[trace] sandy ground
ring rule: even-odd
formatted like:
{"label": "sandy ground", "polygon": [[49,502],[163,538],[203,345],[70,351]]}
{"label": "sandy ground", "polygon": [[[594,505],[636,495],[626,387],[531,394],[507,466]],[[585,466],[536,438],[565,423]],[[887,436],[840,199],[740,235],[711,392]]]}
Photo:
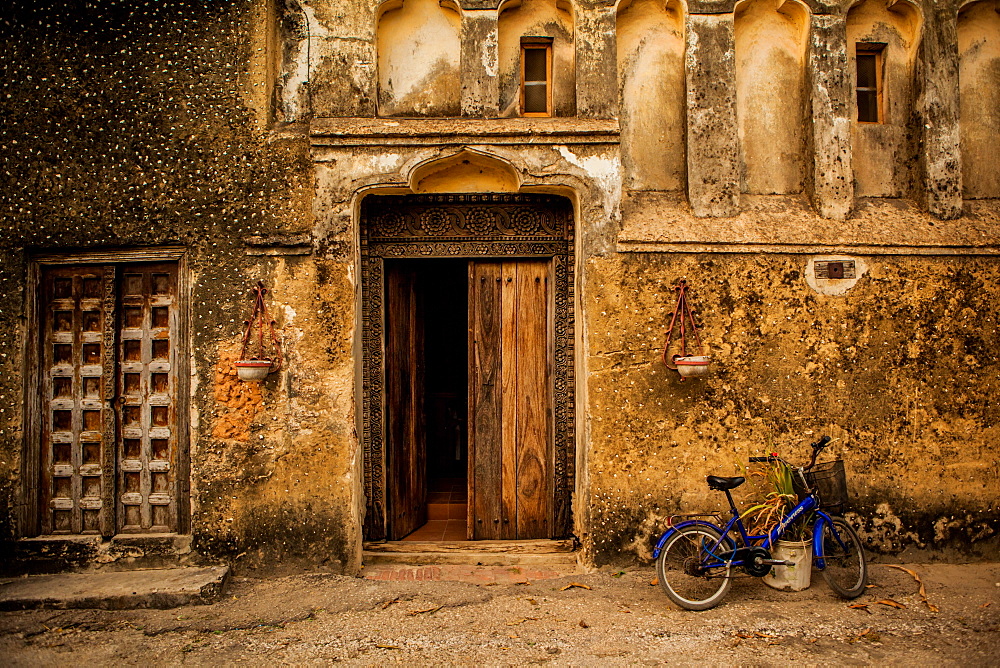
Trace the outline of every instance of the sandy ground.
{"label": "sandy ground", "polygon": [[1000,564],[908,564],[924,580],[928,604],[923,602],[913,576],[885,565],[872,565],[870,590],[850,604],[833,596],[817,572],[810,590],[794,593],[774,591],[755,579],[738,579],[721,607],[700,614],[676,609],[654,583],[652,568],[569,574],[555,578],[517,583],[517,571],[504,583],[386,581],[318,574],[269,579],[234,578],[223,599],[214,604],[162,610],[42,610],[0,613],[0,663],[15,666],[86,664],[105,665],[291,665],[314,664],[518,665],[542,663],[582,666],[674,665],[997,665],[1000,661]]}

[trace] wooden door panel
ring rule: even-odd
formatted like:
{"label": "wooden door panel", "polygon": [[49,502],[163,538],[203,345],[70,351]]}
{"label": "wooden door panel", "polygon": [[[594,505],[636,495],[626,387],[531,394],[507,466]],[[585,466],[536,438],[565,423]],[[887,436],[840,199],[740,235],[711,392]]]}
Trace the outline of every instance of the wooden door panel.
{"label": "wooden door panel", "polygon": [[173,532],[177,526],[176,469],[177,456],[176,409],[177,280],[175,264],[145,264],[122,266],[119,295],[118,340],[118,418],[119,430],[116,449],[118,465],[118,531],[124,533]]}
{"label": "wooden door panel", "polygon": [[470,335],[472,351],[470,377],[470,460],[471,494],[470,513],[471,537],[478,539],[549,538],[552,508],[552,419],[550,379],[551,334],[549,281],[550,263],[545,260],[515,260],[511,261],[473,261],[470,268]]}
{"label": "wooden door panel", "polygon": [[177,530],[177,460],[176,367],[178,331],[176,263],[45,267],[41,287],[42,345],[41,514],[41,533],[99,533],[108,537],[118,532],[173,532]]}
{"label": "wooden door panel", "polygon": [[427,521],[426,457],[424,402],[424,333],[422,297],[419,288],[419,275],[412,265],[386,263],[387,320],[386,339],[387,379],[387,429],[390,478],[390,506],[389,539],[399,540],[423,525]]}
{"label": "wooden door panel", "polygon": [[49,268],[42,277],[42,386],[41,529],[43,533],[67,534],[90,533],[113,534],[113,480],[108,478],[113,466],[109,453],[113,437],[113,419],[110,403],[113,386],[108,386],[114,371],[111,356],[105,351],[113,342],[113,305],[105,296],[113,294],[114,267],[88,266]]}
{"label": "wooden door panel", "polygon": [[517,536],[522,537],[549,537],[551,455],[548,335],[549,327],[548,300],[548,262],[536,261],[520,261],[517,268],[517,312],[510,314],[517,319],[515,356],[512,362],[517,365],[516,421],[517,463]]}
{"label": "wooden door panel", "polygon": [[470,266],[470,328],[472,343],[470,354],[471,364],[469,388],[470,399],[469,460],[470,474],[469,521],[471,537],[475,539],[501,539],[503,503],[499,492],[502,488],[502,439],[501,426],[503,422],[501,395],[501,313],[501,264],[497,262],[472,262]]}

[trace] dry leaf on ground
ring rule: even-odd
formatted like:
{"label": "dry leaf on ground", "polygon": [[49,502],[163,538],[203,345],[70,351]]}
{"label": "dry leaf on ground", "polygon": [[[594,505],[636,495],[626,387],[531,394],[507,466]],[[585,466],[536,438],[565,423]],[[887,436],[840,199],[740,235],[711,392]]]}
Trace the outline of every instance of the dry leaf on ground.
{"label": "dry leaf on ground", "polygon": [[561,588],[561,592],[567,590],[571,588],[581,588],[589,590],[593,589],[589,586],[581,583],[572,582]]}
{"label": "dry leaf on ground", "polygon": [[442,606],[438,606],[430,608],[419,610],[415,610],[409,611],[408,615],[415,615],[427,613],[432,613],[440,610]]}
{"label": "dry leaf on ground", "polygon": [[876,603],[899,609],[905,609],[906,607],[905,605],[895,601],[891,599],[884,599],[876,602]]}
{"label": "dry leaf on ground", "polygon": [[924,603],[931,612],[939,612],[939,609],[936,605],[929,602],[926,595],[926,591],[924,583],[916,572],[900,565],[888,565],[888,567],[904,571],[909,574],[915,579],[919,586],[919,594],[923,603]]}

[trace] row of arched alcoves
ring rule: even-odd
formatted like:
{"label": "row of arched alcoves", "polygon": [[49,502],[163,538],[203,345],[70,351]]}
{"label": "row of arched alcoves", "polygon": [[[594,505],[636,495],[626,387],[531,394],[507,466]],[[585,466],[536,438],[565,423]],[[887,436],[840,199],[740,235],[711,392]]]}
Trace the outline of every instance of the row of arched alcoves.
{"label": "row of arched alcoves", "polygon": [[[519,114],[520,50],[525,36],[541,36],[551,40],[551,115],[569,117],[576,115],[576,11],[569,0],[508,0],[497,7],[496,44],[483,43],[463,50],[462,10],[454,0],[389,0],[381,5],[377,16],[378,113],[382,116],[458,116],[461,112],[463,58],[477,53],[497,79],[499,116],[507,117]],[[794,194],[807,188],[812,112],[809,62],[811,25],[814,16],[801,0],[740,0],[734,10],[736,98],[742,192]],[[638,190],[679,190],[685,188],[687,115],[685,5],[679,0],[621,0],[616,12],[618,91],[622,127],[622,156],[627,188]],[[913,190],[920,137],[916,104],[923,91],[917,72],[925,21],[922,9],[909,0],[861,0],[845,14],[848,60],[854,87],[857,48],[878,50],[878,122],[859,122],[852,110],[851,145],[857,197],[901,197]],[[1000,171],[991,166],[991,153],[1000,142],[1000,0],[976,0],[963,4],[957,15],[957,52],[959,75],[963,190],[966,198],[1000,197]]]}

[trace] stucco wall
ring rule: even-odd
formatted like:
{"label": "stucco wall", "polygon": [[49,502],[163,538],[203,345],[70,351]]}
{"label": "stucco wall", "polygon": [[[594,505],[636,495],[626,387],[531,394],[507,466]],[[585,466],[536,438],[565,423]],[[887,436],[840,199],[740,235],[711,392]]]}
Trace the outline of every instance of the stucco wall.
{"label": "stucco wall", "polygon": [[[27,252],[177,245],[187,248],[190,277],[191,413],[183,419],[191,428],[191,509],[195,549],[217,558],[234,558],[241,564],[294,564],[298,558],[339,570],[353,559],[357,530],[351,482],[353,460],[352,383],[339,384],[330,369],[353,369],[350,322],[328,314],[352,309],[352,286],[338,264],[337,250],[323,249],[322,258],[289,254],[282,241],[304,233],[309,253],[313,199],[312,164],[303,135],[257,135],[256,110],[246,104],[252,83],[248,42],[250,3],[221,1],[209,8],[180,0],[135,8],[100,2],[92,7],[18,8],[2,18],[4,146],[0,199],[0,247],[6,259],[0,266],[0,360],[4,370],[0,382],[0,530],[4,539],[32,532],[17,524],[22,480],[23,334],[25,330]],[[237,355],[242,326],[251,306],[249,287],[259,279],[272,290],[271,311],[284,335],[288,362],[255,393],[235,382],[229,362]],[[253,236],[277,241],[250,246],[244,241]]]}
{"label": "stucco wall", "polygon": [[[992,397],[998,377],[997,282],[999,267],[994,258],[932,258],[860,257],[868,272],[843,296],[824,296],[807,285],[808,255],[779,255],[626,253],[591,260],[586,289],[593,308],[588,311],[590,526],[586,543],[596,564],[650,557],[650,539],[673,513],[712,511],[724,507],[723,495],[708,491],[705,475],[735,475],[748,456],[776,451],[796,462],[808,457],[808,443],[826,433],[836,438],[831,452],[845,460],[864,539],[876,551],[894,552],[907,547],[956,547],[995,555],[1000,464],[995,448],[998,413]],[[672,285],[686,277],[715,371],[707,379],[682,381],[659,360],[675,299]]]}
{"label": "stucco wall", "polygon": [[[575,202],[577,281],[577,484],[573,521],[591,564],[647,558],[667,514],[718,507],[703,477],[733,471],[735,461],[774,448],[796,459],[823,432],[838,437],[834,451],[846,459],[865,534],[873,548],[893,552],[914,546],[996,555],[997,201],[959,198],[958,64],[954,75],[932,55],[920,60],[922,16],[898,2],[888,17],[869,0],[844,21],[843,8],[814,3],[790,22],[783,51],[792,66],[754,68],[754,46],[772,42],[738,26],[733,3],[678,4],[637,0],[617,12],[601,3],[466,1],[458,11],[411,0],[437,20],[431,33],[483,37],[483,50],[462,44],[456,84],[445,97],[423,95],[456,78],[453,50],[410,59],[415,17],[378,37],[380,5],[386,22],[404,16],[406,5],[351,0],[179,0],[126,9],[111,0],[48,9],[23,1],[0,19],[4,126],[0,129],[0,539],[27,532],[20,525],[27,259],[35,252],[172,245],[186,248],[191,288],[191,504],[194,547],[208,557],[272,569],[315,567],[356,572],[361,562],[359,201],[370,192],[516,191],[559,193]],[[233,380],[231,362],[250,306],[248,290],[258,279],[269,289],[288,364],[256,389]],[[671,286],[685,276],[714,361],[714,375],[683,384],[657,360],[673,304]],[[497,118],[514,113],[520,35],[552,35],[556,52],[556,119]],[[859,129],[852,116],[852,45],[858,38],[887,42],[888,123]],[[810,288],[805,273],[812,253],[853,253],[868,269],[854,287],[835,297]],[[969,28],[961,29],[966,104],[996,96],[995,61],[973,56]],[[394,115],[414,113],[424,118],[376,118],[380,60],[398,47],[405,81],[422,93],[405,104],[399,77],[381,85],[393,92]],[[971,197],[983,197],[983,146],[997,133],[995,124],[963,125]],[[785,87],[802,88],[777,109],[780,121],[756,124],[772,106],[756,78],[772,76]],[[931,34],[948,42],[939,16]],[[803,132],[793,120],[810,108]],[[808,51],[798,32],[808,22]]]}

